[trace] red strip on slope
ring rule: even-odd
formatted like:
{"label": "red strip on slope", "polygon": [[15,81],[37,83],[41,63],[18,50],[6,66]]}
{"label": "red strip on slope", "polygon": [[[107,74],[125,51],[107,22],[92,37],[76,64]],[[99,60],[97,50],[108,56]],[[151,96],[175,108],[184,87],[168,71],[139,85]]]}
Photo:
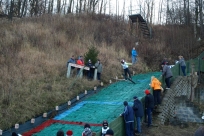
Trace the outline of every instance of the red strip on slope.
{"label": "red strip on slope", "polygon": [[[24,136],[31,136],[32,134],[40,132],[40,131],[54,123],[68,124],[77,125],[82,125],[82,126],[86,124],[85,122],[72,122],[68,121],[56,120],[51,119],[43,123],[37,127],[29,131],[22,134]],[[91,125],[89,126],[102,126],[102,124],[87,123]]]}

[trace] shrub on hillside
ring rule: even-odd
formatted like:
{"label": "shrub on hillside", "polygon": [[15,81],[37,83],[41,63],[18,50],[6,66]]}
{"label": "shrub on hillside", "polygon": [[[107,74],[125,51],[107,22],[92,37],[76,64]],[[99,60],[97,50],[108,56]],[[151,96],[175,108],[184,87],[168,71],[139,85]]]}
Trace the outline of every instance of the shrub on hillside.
{"label": "shrub on hillside", "polygon": [[84,58],[86,64],[90,58],[90,60],[91,60],[94,65],[96,63],[99,52],[96,48],[97,47],[92,46],[90,47],[89,48],[89,49],[87,53],[85,53]]}

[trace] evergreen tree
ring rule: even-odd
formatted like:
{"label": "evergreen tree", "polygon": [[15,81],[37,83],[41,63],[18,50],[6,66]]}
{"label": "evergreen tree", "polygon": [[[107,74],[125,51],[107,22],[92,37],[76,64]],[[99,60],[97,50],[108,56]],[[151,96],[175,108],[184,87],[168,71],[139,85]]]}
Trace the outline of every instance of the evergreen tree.
{"label": "evergreen tree", "polygon": [[85,63],[87,63],[89,59],[93,62],[91,63],[94,64],[97,62],[97,59],[99,52],[96,48],[97,47],[91,46],[88,51],[88,52],[85,53],[84,58]]}

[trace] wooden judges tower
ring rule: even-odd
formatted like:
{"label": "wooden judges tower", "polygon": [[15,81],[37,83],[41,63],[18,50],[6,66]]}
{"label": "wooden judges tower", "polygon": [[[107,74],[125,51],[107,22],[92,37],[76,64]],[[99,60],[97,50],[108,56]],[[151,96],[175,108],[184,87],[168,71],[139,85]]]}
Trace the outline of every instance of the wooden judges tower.
{"label": "wooden judges tower", "polygon": [[131,34],[133,34],[137,36],[137,37],[152,38],[151,29],[152,28],[149,28],[147,23],[140,14],[132,14],[134,15],[129,15],[129,22],[130,30]]}

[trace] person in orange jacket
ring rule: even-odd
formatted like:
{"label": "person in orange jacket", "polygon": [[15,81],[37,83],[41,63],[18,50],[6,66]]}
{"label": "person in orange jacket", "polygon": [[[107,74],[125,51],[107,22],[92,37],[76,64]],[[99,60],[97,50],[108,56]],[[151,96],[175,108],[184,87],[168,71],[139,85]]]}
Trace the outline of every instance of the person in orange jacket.
{"label": "person in orange jacket", "polygon": [[[83,56],[79,56],[78,61],[77,59],[76,64],[84,66]],[[80,70],[80,68],[77,68],[77,74],[79,74]]]}
{"label": "person in orange jacket", "polygon": [[83,56],[79,56],[78,61],[77,59],[77,64],[80,65],[84,66]]}
{"label": "person in orange jacket", "polygon": [[151,77],[151,82],[150,86],[152,87],[153,91],[154,101],[154,105],[156,109],[157,105],[161,104],[161,94],[162,88],[161,90],[162,86],[161,88],[161,82],[154,76]]}

